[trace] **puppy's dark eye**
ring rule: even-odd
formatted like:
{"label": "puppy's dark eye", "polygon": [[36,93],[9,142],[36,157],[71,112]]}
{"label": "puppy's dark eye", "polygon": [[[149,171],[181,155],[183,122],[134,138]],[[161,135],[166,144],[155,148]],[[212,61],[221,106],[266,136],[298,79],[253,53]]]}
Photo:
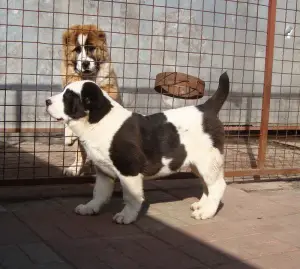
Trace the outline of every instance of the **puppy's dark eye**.
{"label": "puppy's dark eye", "polygon": [[87,52],[88,51],[92,53],[96,48],[93,46],[87,46],[86,50],[87,48]]}
{"label": "puppy's dark eye", "polygon": [[75,52],[79,54],[80,52],[81,54],[81,48],[82,47],[78,46],[74,49]]}

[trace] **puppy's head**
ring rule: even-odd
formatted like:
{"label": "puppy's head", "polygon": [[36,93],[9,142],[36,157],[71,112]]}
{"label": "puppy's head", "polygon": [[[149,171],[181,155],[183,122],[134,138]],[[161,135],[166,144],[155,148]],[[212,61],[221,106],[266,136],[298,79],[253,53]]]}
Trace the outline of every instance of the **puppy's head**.
{"label": "puppy's head", "polygon": [[73,65],[74,71],[81,75],[89,75],[94,74],[98,72],[102,63],[109,61],[109,55],[107,47],[106,38],[105,33],[99,28],[94,25],[74,25],[64,32],[63,37],[63,45],[64,57],[69,63]]}
{"label": "puppy's head", "polygon": [[63,121],[64,123],[68,123],[73,120],[78,120],[86,117],[90,124],[99,122],[106,114],[108,114],[112,107],[110,100],[105,96],[105,94],[94,82],[85,80],[71,83],[66,86],[62,92],[47,99],[46,102],[46,109],[50,116],[54,118],[59,121]]}

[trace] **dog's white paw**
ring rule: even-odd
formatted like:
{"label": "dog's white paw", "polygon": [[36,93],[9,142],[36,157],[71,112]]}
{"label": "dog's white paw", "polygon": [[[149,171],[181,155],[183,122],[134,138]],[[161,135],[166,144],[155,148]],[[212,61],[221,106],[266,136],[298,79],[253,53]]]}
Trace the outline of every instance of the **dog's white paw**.
{"label": "dog's white paw", "polygon": [[207,200],[207,196],[205,194],[205,196],[203,195],[199,201],[192,203],[190,207],[192,211],[193,210],[194,211],[199,209],[204,205]]}
{"label": "dog's white paw", "polygon": [[193,211],[197,210],[201,208],[201,204],[200,201],[196,201],[198,202],[193,202],[195,203],[191,204],[190,209]]}
{"label": "dog's white paw", "polygon": [[202,219],[203,220],[211,218],[215,215],[218,208],[218,204],[216,202],[209,200],[205,200],[207,201],[200,206],[202,207],[199,207],[192,212],[192,217],[198,220]]}
{"label": "dog's white paw", "polygon": [[116,214],[115,215],[113,218],[114,221],[119,224],[129,224],[133,222],[137,219],[138,213],[136,210],[132,209],[126,205],[122,211]]}
{"label": "dog's white paw", "polygon": [[99,211],[99,207],[95,205],[81,204],[77,206],[74,211],[75,211],[76,214],[83,215],[83,216],[88,215],[93,215],[98,213]]}
{"label": "dog's white paw", "polygon": [[80,175],[80,169],[81,171],[80,167],[75,166],[71,166],[67,168],[66,167],[63,171],[63,174],[69,176],[76,176]]}

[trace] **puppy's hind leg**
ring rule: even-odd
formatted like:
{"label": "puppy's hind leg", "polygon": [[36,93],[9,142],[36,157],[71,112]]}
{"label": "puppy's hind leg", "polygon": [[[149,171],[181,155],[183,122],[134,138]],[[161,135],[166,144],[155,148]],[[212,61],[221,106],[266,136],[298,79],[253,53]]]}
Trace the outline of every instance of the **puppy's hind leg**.
{"label": "puppy's hind leg", "polygon": [[194,174],[201,180],[203,190],[202,191],[202,195],[199,201],[195,202],[192,204],[191,205],[191,210],[195,211],[196,210],[202,207],[202,206],[205,202],[207,200],[208,192],[207,186],[203,179],[203,178],[200,174],[196,166],[195,165],[191,165],[191,169]]}
{"label": "puppy's hind leg", "polygon": [[64,173],[65,175],[74,176],[80,175],[81,172],[85,164],[87,157],[86,153],[84,148],[78,140],[76,140],[74,144],[75,148],[76,146],[75,159],[72,165],[65,169],[64,168]]}
{"label": "puppy's hind leg", "polygon": [[199,163],[195,162],[194,165],[197,169],[199,173],[203,178],[203,179],[208,191],[208,195],[204,194],[198,202],[194,203],[191,207],[193,211],[192,216],[196,219],[205,219],[212,218],[216,213],[226,188],[226,183],[224,179],[224,159],[222,154],[217,150],[219,149],[215,149],[207,156],[206,161],[202,160]]}
{"label": "puppy's hind leg", "polygon": [[93,199],[87,203],[78,205],[75,209],[75,213],[82,215],[90,215],[97,214],[100,210],[101,207],[107,202],[108,202],[111,197],[113,191],[114,185],[114,179],[111,178],[105,175],[98,171],[97,172],[96,177],[96,181],[93,192]]}

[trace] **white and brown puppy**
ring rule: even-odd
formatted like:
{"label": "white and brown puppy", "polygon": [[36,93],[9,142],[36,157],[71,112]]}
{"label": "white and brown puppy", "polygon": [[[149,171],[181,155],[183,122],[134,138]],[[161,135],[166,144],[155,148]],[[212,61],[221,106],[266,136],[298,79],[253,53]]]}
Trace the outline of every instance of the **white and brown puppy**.
{"label": "white and brown puppy", "polygon": [[[120,102],[119,88],[118,87],[117,80],[111,61],[107,45],[105,33],[101,29],[94,25],[74,25],[64,32],[62,40],[63,44],[63,59],[61,67],[63,87],[72,82],[84,80],[93,80],[100,88],[108,93],[110,97],[116,101]],[[63,172],[68,175],[79,175],[86,161],[86,155],[81,144],[79,142],[79,150],[75,155],[75,162]],[[77,138],[67,126],[65,132],[65,145],[73,145],[74,143],[77,149]]]}
{"label": "white and brown puppy", "polygon": [[92,200],[86,204],[82,204],[76,207],[75,212],[82,215],[90,215],[98,213],[102,205],[110,199],[113,191],[114,179],[119,178],[122,186],[125,208],[114,216],[114,220],[118,223],[128,224],[136,220],[144,200],[143,189],[143,179],[162,177],[175,172],[184,167],[191,167],[194,173],[202,177],[208,190],[199,201],[191,204],[192,216],[197,219],[206,219],[214,216],[225,191],[226,185],[224,178],[224,128],[217,115],[228,95],[229,89],[229,79],[226,72],[220,76],[218,91],[202,105],[179,108],[147,116],[138,114],[128,111],[110,97],[105,91],[101,91],[95,83],[90,81],[82,81],[69,84],[64,88],[63,92],[46,100],[47,111],[52,117],[65,123],[79,139],[96,168],[96,181]]}

